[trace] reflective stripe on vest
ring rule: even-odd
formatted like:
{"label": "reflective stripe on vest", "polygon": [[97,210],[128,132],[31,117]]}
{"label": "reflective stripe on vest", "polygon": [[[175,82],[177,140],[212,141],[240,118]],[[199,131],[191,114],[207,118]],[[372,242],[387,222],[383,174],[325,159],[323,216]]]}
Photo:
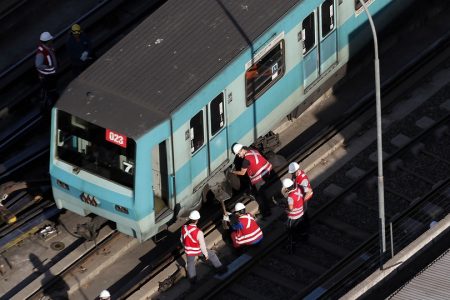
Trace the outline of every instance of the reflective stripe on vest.
{"label": "reflective stripe on vest", "polygon": [[249,177],[251,182],[253,185],[262,180],[262,176],[263,176],[270,171],[271,171],[272,167],[271,163],[266,160],[258,151],[254,150],[248,150],[245,155],[245,159],[247,159],[248,160],[250,164],[247,170],[247,173]]}
{"label": "reflective stripe on vest", "polygon": [[293,206],[292,210],[288,210],[287,217],[294,220],[298,219],[303,216],[304,213],[303,208],[303,196],[301,190],[297,186],[297,188],[289,193],[288,197],[292,199],[293,201]]}
{"label": "reflective stripe on vest", "polygon": [[185,250],[186,255],[189,256],[196,256],[201,254],[201,251],[200,244],[197,238],[198,232],[200,231],[197,227],[197,226],[193,224],[188,224],[190,225],[184,225],[182,229],[183,242]]}
{"label": "reflective stripe on vest", "polygon": [[246,214],[239,217],[239,220],[243,227],[243,229],[239,230],[238,231],[236,235],[236,243],[241,245],[246,244],[251,244],[256,241],[263,237],[263,233],[258,225],[254,219],[250,214]]}
{"label": "reflective stripe on vest", "polygon": [[43,69],[38,69],[38,72],[42,74],[47,75],[56,73],[55,63],[54,63],[51,55],[49,50],[44,47],[40,46],[38,48],[38,53],[41,53],[44,57],[44,64],[49,67]]}

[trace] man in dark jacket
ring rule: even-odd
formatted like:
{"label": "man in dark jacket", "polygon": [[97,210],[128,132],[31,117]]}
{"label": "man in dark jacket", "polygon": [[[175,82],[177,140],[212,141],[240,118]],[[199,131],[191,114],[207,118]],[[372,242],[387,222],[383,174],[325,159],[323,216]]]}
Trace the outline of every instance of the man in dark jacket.
{"label": "man in dark jacket", "polygon": [[94,56],[93,53],[90,40],[85,33],[83,33],[79,24],[74,24],[71,28],[70,34],[66,44],[70,59],[73,74],[76,76],[82,72],[92,61]]}

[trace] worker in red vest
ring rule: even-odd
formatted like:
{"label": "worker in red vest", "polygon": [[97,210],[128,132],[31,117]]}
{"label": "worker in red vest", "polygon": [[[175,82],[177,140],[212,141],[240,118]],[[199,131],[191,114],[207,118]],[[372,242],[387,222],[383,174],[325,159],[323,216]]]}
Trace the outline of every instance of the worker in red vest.
{"label": "worker in red vest", "polygon": [[57,74],[58,65],[55,53],[53,46],[53,36],[48,32],[43,32],[40,36],[40,43],[37,49],[35,59],[35,66],[38,73],[38,77],[40,81],[41,87],[41,110],[46,110],[51,107],[56,100],[57,96],[57,92],[56,87],[57,81],[56,72]]}
{"label": "worker in red vest", "polygon": [[[235,248],[237,248],[248,245],[254,245],[260,243],[263,238],[263,233],[261,229],[255,220],[253,216],[245,211],[246,208],[244,204],[239,202],[240,203],[236,203],[234,210],[235,210],[235,222],[230,222],[232,231],[231,236],[232,241]],[[225,219],[229,221],[231,220]]]}
{"label": "worker in red vest", "polygon": [[284,192],[287,196],[287,208],[286,212],[287,216],[287,223],[286,221],[288,236],[288,244],[289,250],[292,254],[295,249],[295,241],[298,239],[306,238],[305,225],[304,226],[305,217],[304,204],[303,193],[300,187],[296,186],[294,182],[290,178],[286,178],[282,180]]}
{"label": "worker in red vest", "polygon": [[257,150],[246,147],[240,144],[235,143],[232,148],[234,154],[242,159],[243,159],[240,170],[232,170],[231,173],[241,176],[247,175],[249,178],[252,185],[256,191],[255,194],[256,201],[257,201],[263,217],[271,216],[271,212],[265,191],[267,187],[267,184],[270,180],[272,168],[272,164],[263,157]]}
{"label": "worker in red vest", "polygon": [[193,286],[197,280],[195,263],[198,256],[203,255],[205,261],[210,261],[215,268],[218,273],[225,273],[227,270],[226,266],[222,265],[214,251],[212,251],[206,248],[206,245],[203,232],[197,227],[198,220],[200,219],[200,214],[197,210],[193,210],[189,216],[189,223],[183,226],[181,232],[181,241],[184,246],[185,251],[187,258],[187,271],[189,280]]}
{"label": "worker in red vest", "polygon": [[303,193],[304,198],[305,202],[309,201],[312,198],[313,194],[313,190],[312,190],[310,182],[306,174],[302,169],[301,171],[299,164],[295,162],[291,162],[288,168],[288,172],[293,175],[292,176],[292,180],[296,183],[297,187],[300,187]]}

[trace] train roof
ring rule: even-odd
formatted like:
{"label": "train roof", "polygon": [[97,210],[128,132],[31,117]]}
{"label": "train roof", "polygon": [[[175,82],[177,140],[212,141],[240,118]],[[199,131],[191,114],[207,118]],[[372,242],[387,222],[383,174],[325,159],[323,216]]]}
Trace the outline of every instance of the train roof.
{"label": "train roof", "polygon": [[62,97],[58,101],[56,107],[100,126],[113,129],[132,138],[137,138],[166,119],[178,107],[238,55],[249,47],[249,41],[254,41],[296,4],[299,0],[176,0],[169,0],[100,58],[69,85]]}

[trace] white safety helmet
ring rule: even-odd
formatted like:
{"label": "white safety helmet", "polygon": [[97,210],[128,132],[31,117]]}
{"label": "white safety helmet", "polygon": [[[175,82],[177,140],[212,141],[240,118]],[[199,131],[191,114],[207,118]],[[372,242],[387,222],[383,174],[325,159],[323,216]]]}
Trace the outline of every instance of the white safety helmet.
{"label": "white safety helmet", "polygon": [[286,178],[282,180],[283,187],[285,188],[289,188],[293,186],[294,184],[294,183],[290,178]]}
{"label": "white safety helmet", "polygon": [[192,220],[199,220],[200,218],[200,214],[197,210],[193,210],[189,215],[189,219]]}
{"label": "white safety helmet", "polygon": [[100,299],[109,299],[111,296],[109,292],[107,291],[109,290],[103,290],[100,294],[100,296],[99,294]]}
{"label": "white safety helmet", "polygon": [[40,41],[45,42],[49,41],[53,39],[53,36],[48,32],[42,32],[40,36]]}
{"label": "white safety helmet", "polygon": [[298,170],[299,170],[300,167],[298,163],[297,162],[294,162],[290,163],[288,168],[288,172],[292,174],[293,173],[294,173]]}
{"label": "white safety helmet", "polygon": [[239,211],[244,209],[246,208],[244,204],[240,202],[238,202],[237,204],[236,202],[234,209],[235,211]]}
{"label": "white safety helmet", "polygon": [[237,143],[233,145],[232,149],[234,154],[237,155],[239,152],[243,147],[243,145]]}

